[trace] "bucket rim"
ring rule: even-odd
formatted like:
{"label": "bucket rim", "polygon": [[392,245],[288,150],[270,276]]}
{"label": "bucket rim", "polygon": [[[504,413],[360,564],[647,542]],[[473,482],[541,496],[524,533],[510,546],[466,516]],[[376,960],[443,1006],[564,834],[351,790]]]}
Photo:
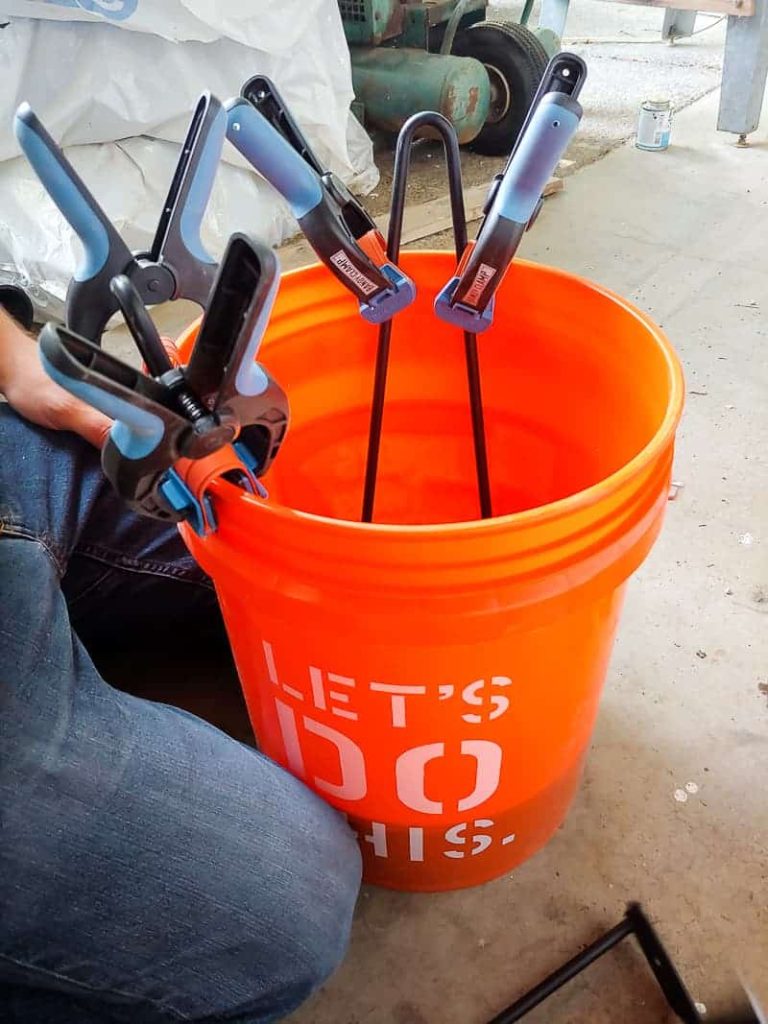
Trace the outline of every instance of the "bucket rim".
{"label": "bucket rim", "polygon": [[[225,481],[214,481],[212,488],[229,503],[235,499],[260,509],[261,513],[282,521],[307,521],[332,532],[362,531],[366,536],[427,538],[439,530],[441,536],[492,533],[534,527],[567,517],[595,505],[619,491],[633,478],[639,475],[659,457],[673,439],[683,411],[685,385],[681,363],[667,335],[648,314],[614,291],[587,278],[550,265],[517,258],[516,263],[546,274],[574,282],[620,306],[628,315],[642,323],[662,353],[667,368],[670,385],[667,407],[660,425],[648,443],[629,460],[607,477],[571,495],[533,508],[489,518],[425,524],[366,523],[357,520],[341,519],[288,507],[246,492]],[[449,250],[419,249],[403,253],[402,263],[422,255],[443,257],[452,255]],[[314,263],[284,271],[283,277],[295,277],[312,270],[323,270],[321,263]],[[198,318],[183,333],[179,340],[181,345],[199,324]]]}

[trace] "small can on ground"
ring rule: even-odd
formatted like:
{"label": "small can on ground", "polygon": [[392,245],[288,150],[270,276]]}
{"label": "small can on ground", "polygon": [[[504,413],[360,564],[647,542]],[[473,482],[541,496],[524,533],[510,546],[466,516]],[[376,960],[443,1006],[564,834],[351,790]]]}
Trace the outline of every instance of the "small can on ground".
{"label": "small can on ground", "polygon": [[671,129],[672,113],[670,100],[646,100],[641,105],[639,113],[635,147],[645,150],[654,151],[666,150],[669,145]]}

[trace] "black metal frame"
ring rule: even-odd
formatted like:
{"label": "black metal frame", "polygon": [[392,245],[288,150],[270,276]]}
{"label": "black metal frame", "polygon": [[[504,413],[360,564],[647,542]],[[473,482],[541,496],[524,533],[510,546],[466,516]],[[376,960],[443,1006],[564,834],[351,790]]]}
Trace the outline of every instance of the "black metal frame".
{"label": "black metal frame", "polygon": [[[418,134],[426,128],[436,130],[442,139],[445,150],[456,257],[459,262],[467,244],[467,233],[459,147],[455,131],[449,121],[439,113],[429,111],[413,115],[402,128],[398,138],[395,155],[387,248],[387,258],[397,265],[400,255],[407,184],[409,175],[412,145]],[[372,522],[373,514],[392,326],[392,318],[380,325],[375,368],[374,385],[363,498],[362,522]],[[480,509],[483,518],[489,518],[492,514],[487,451],[476,335],[465,332],[464,339]]]}
{"label": "black metal frame", "polygon": [[[648,963],[670,1008],[683,1024],[703,1024],[703,1019],[656,931],[638,903],[630,903],[627,908],[624,919],[605,934],[554,972],[491,1020],[488,1024],[514,1024],[519,1021],[594,962],[629,936],[635,937]],[[748,1011],[726,1021],[721,1019],[720,1024],[760,1024],[755,1013]]]}

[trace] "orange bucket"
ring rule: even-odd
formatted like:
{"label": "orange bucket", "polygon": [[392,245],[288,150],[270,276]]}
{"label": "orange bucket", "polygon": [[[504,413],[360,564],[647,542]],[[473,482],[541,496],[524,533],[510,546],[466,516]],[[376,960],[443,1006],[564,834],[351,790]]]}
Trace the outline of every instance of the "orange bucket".
{"label": "orange bucket", "polygon": [[478,339],[495,518],[479,521],[462,333],[435,319],[431,302],[456,265],[449,252],[406,253],[401,263],[419,286],[419,298],[394,324],[374,525],[359,523],[377,330],[362,320],[348,294],[319,266],[285,274],[260,358],[289,394],[293,417],[287,440],[266,480],[271,498],[263,501],[220,479],[212,487],[219,529],[203,540],[183,526],[185,542],[215,582],[259,747],[345,813],[359,837],[368,882],[405,890],[443,890],[475,885],[510,871],[542,846],[559,826],[576,791],[618,622],[625,581],[647,555],[660,529],[668,496],[675,431],[683,404],[683,380],[677,360],[662,331],[629,303],[590,282],[543,266],[516,260],[497,295],[495,325]]}

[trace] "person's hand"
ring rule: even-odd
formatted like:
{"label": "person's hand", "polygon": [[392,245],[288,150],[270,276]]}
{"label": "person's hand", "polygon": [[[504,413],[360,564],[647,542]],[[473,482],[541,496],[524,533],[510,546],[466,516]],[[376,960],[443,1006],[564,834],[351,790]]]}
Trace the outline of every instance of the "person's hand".
{"label": "person's hand", "polygon": [[40,361],[37,345],[11,318],[0,309],[0,391],[19,415],[41,426],[51,429],[73,431],[97,447],[102,447],[113,422],[103,414],[75,397],[55,383],[45,372]]}

